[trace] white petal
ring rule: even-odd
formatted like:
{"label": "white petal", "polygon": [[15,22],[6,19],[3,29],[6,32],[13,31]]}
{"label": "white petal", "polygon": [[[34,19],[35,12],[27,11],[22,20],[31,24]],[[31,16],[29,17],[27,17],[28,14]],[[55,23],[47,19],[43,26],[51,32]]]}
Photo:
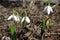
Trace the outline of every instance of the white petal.
{"label": "white petal", "polygon": [[53,10],[51,6],[48,6],[48,15],[49,15],[51,11],[53,14]]}
{"label": "white petal", "polygon": [[21,24],[25,19],[25,17],[23,17],[21,21]]}
{"label": "white petal", "polygon": [[14,20],[17,21],[17,16],[14,16]]}
{"label": "white petal", "polygon": [[20,21],[20,17],[17,16],[17,21],[19,22]]}
{"label": "white petal", "polygon": [[26,17],[26,22],[29,23],[30,23],[30,21],[29,17]]}
{"label": "white petal", "polygon": [[47,6],[46,6],[43,11],[46,11],[47,10]]}
{"label": "white petal", "polygon": [[12,15],[8,17],[8,20],[11,20],[13,17],[13,15]]}
{"label": "white petal", "polygon": [[52,7],[50,7],[50,10],[53,14],[53,10]]}
{"label": "white petal", "polygon": [[48,5],[47,12],[49,16],[50,14],[50,7]]}
{"label": "white petal", "polygon": [[14,20],[18,22],[20,21],[20,20],[19,16],[15,16],[14,14]]}

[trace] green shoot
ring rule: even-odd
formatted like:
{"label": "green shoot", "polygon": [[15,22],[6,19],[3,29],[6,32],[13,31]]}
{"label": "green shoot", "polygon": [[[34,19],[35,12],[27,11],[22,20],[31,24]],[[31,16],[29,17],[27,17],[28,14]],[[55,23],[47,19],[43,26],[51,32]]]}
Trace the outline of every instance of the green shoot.
{"label": "green shoot", "polygon": [[10,28],[9,26],[11,34],[13,35],[15,33],[16,29],[14,25],[10,25]]}
{"label": "green shoot", "polygon": [[49,24],[51,24],[51,20],[49,18],[47,21],[43,19],[42,22],[42,29],[44,30],[45,29],[49,29],[51,25]]}
{"label": "green shoot", "polygon": [[23,27],[26,27],[26,20],[24,20],[22,24]]}
{"label": "green shoot", "polygon": [[22,24],[23,27],[26,27],[26,19],[27,13],[25,9],[24,9],[23,13],[25,18]]}
{"label": "green shoot", "polygon": [[48,0],[48,6],[50,6],[50,0]]}
{"label": "green shoot", "polygon": [[46,21],[46,25],[47,29],[49,29],[51,25],[51,20],[50,19]]}
{"label": "green shoot", "polygon": [[14,25],[10,25],[9,29],[10,27],[11,36],[12,40],[16,40],[15,35],[16,37],[16,27]]}
{"label": "green shoot", "polygon": [[45,29],[46,28],[45,21],[46,20],[42,19],[42,29]]}

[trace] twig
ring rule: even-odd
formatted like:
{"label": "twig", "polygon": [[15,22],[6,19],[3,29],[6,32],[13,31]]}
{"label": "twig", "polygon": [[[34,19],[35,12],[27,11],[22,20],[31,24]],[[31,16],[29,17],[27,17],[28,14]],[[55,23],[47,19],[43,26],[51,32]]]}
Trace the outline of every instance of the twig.
{"label": "twig", "polygon": [[30,8],[34,5],[35,1],[36,0],[32,0],[29,5]]}
{"label": "twig", "polygon": [[60,3],[56,3],[54,6],[51,7],[54,8]]}
{"label": "twig", "polygon": [[23,7],[27,6],[26,5],[26,0],[23,0]]}
{"label": "twig", "polygon": [[52,35],[56,35],[56,34],[60,35],[60,33],[47,33],[45,34]]}

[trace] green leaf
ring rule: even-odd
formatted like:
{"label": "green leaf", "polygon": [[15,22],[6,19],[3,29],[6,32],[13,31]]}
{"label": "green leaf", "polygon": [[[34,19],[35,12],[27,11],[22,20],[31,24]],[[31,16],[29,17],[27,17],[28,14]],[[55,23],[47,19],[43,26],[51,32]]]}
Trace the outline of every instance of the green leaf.
{"label": "green leaf", "polygon": [[46,23],[44,19],[42,21],[42,29],[45,29],[46,27],[45,23]]}
{"label": "green leaf", "polygon": [[11,34],[13,35],[16,31],[16,27],[14,25],[10,25],[10,28],[9,26]]}
{"label": "green leaf", "polygon": [[50,20],[47,20],[46,23],[47,30],[48,29],[50,28]]}
{"label": "green leaf", "polygon": [[24,20],[22,24],[23,27],[26,27],[26,20]]}
{"label": "green leaf", "polygon": [[45,19],[42,19],[42,29],[44,30],[45,29],[49,29],[51,26],[51,20],[49,18],[46,22]]}

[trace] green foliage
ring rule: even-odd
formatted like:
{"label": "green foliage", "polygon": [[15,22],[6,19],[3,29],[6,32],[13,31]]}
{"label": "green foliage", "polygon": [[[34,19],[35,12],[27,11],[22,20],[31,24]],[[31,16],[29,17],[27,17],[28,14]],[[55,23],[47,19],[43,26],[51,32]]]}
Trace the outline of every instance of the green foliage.
{"label": "green foliage", "polygon": [[23,27],[26,27],[26,19],[27,13],[25,9],[24,9],[23,13],[25,18],[22,24]]}
{"label": "green foliage", "polygon": [[42,19],[42,29],[45,29],[46,28],[45,21],[46,20]]}
{"label": "green foliage", "polygon": [[10,25],[10,28],[9,26],[11,34],[13,35],[16,31],[16,27],[14,25]]}
{"label": "green foliage", "polygon": [[10,25],[9,29],[10,27],[11,36],[12,40],[16,40],[16,27],[14,25]]}
{"label": "green foliage", "polygon": [[50,19],[46,21],[43,19],[42,20],[42,29],[44,30],[45,29],[49,29],[51,25],[49,24],[51,24]]}
{"label": "green foliage", "polygon": [[23,11],[23,15],[26,16],[27,16],[27,12],[25,8]]}
{"label": "green foliage", "polygon": [[26,27],[26,20],[24,20],[22,24],[23,27]]}

